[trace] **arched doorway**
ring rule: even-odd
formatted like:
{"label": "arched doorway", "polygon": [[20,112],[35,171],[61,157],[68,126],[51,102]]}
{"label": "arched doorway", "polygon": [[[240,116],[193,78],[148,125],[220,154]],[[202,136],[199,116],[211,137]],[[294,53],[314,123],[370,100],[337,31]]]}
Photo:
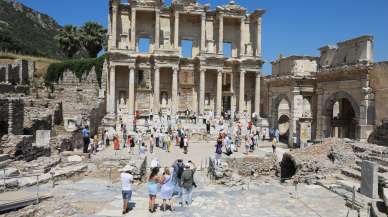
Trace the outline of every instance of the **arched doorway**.
{"label": "arched doorway", "polygon": [[359,107],[358,105],[351,95],[345,92],[337,92],[330,97],[327,102],[326,107],[326,113],[327,121],[326,125],[327,125],[325,130],[330,137],[357,139],[357,128],[359,124]]}
{"label": "arched doorway", "polygon": [[291,115],[290,111],[290,104],[288,99],[287,96],[283,95],[279,95],[274,101],[272,106],[273,117],[273,127],[279,129],[279,133],[280,135],[279,137],[280,141],[288,144],[289,140],[290,122]]}

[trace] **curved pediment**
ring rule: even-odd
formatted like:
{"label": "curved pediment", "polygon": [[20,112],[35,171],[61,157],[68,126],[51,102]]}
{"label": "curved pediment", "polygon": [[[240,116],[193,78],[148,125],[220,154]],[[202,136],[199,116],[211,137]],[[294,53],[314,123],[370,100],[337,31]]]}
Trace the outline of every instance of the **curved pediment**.
{"label": "curved pediment", "polygon": [[243,7],[238,4],[234,1],[232,0],[227,4],[222,6],[218,6],[217,9],[217,11],[220,11],[226,13],[224,14],[235,15],[245,15],[247,10]]}

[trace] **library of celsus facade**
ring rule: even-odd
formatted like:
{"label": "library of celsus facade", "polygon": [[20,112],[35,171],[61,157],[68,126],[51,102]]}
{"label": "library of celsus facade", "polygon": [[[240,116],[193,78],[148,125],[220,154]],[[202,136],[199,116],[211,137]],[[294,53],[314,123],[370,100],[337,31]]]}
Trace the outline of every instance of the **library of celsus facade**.
{"label": "library of celsus facade", "polygon": [[261,54],[261,27],[263,10],[256,10],[252,13],[248,14],[246,9],[232,1],[226,5],[220,6],[213,10],[207,5],[202,5],[194,0],[177,0],[172,2],[171,6],[165,5],[162,0],[130,0],[124,3],[118,0],[110,0],[109,23],[109,41],[108,45],[109,63],[109,71],[107,81],[107,109],[108,113],[131,118],[135,114],[163,113],[173,117],[188,110],[200,116],[210,113],[216,117],[229,110],[232,115],[244,112],[245,114],[260,113],[260,88],[261,70],[263,62]]}

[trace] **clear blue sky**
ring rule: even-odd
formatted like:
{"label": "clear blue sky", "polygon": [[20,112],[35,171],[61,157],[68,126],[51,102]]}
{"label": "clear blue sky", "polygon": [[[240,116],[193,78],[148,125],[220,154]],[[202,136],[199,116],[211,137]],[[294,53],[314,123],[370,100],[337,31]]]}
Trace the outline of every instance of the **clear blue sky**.
{"label": "clear blue sky", "polygon": [[[267,10],[263,20],[263,54],[266,62],[264,70],[267,75],[271,70],[269,62],[274,60],[280,53],[284,55],[318,55],[317,48],[329,44],[366,34],[372,34],[375,38],[375,61],[388,60],[388,0],[237,0],[236,2],[251,10],[258,8]],[[100,22],[105,26],[107,25],[108,0],[67,0],[63,1],[55,0],[18,0],[21,2],[35,9],[54,17],[61,25],[67,24],[80,25],[89,20]],[[212,7],[222,4],[226,4],[230,0],[200,0],[201,3],[210,3]]]}

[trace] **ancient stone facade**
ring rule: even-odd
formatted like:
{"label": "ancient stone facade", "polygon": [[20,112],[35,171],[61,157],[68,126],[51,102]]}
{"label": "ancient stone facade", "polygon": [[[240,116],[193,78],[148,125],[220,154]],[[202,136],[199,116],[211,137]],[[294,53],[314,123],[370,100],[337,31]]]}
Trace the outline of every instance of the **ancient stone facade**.
{"label": "ancient stone facade", "polygon": [[[233,114],[245,112],[249,114],[255,112],[260,114],[260,73],[263,62],[261,52],[261,29],[263,10],[256,10],[252,13],[248,14],[246,9],[238,5],[233,1],[226,5],[217,7],[214,11],[207,5],[202,5],[194,0],[177,0],[172,2],[171,6],[164,5],[161,0],[129,0],[127,4],[116,0],[109,0],[109,73],[107,73],[107,111],[111,114],[118,115],[123,118],[133,118],[135,112],[146,113],[160,113],[168,114],[174,117],[187,110],[200,115],[211,114],[215,116],[220,116],[222,112],[229,111]],[[144,50],[144,40],[149,42]],[[188,41],[191,47],[184,44]]]}
{"label": "ancient stone facade", "polygon": [[[376,109],[375,96],[378,92],[381,98],[386,97],[382,89],[384,89],[382,83],[370,78],[386,78],[387,74],[380,70],[384,63],[373,63],[373,36],[362,36],[339,43],[336,46],[326,46],[319,49],[321,53],[320,57],[300,56],[281,57],[272,63],[273,69],[272,75],[263,79],[264,87],[262,91],[263,99],[263,115],[269,118],[272,127],[281,129],[283,137],[291,145],[303,145],[313,140],[319,140],[330,137],[350,138],[354,139],[367,140],[375,128],[376,122],[381,122],[381,118],[388,115],[381,105]],[[377,110],[380,116],[378,121],[375,116]]]}

